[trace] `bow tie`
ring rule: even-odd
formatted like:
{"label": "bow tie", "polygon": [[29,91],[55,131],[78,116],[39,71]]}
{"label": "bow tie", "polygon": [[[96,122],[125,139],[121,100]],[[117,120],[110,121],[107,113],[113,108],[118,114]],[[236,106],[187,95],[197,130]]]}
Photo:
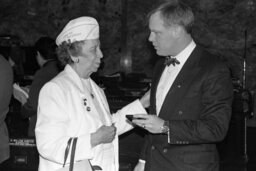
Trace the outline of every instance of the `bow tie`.
{"label": "bow tie", "polygon": [[180,63],[176,58],[168,56],[169,57],[166,57],[164,64],[168,66],[171,64],[174,66],[176,65],[174,64],[180,64]]}

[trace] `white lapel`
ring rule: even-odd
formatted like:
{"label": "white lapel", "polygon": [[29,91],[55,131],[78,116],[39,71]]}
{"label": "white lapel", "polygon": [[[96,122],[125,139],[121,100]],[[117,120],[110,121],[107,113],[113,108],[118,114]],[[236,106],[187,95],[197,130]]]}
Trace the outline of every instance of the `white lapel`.
{"label": "white lapel", "polygon": [[[89,79],[89,83],[91,84],[93,92],[95,93],[95,99],[96,97],[98,101],[102,111],[104,112],[105,119],[108,125],[111,125],[112,121],[110,116],[109,107],[107,103],[107,101],[103,93],[98,87],[96,83],[90,78]],[[66,65],[65,70],[65,72],[67,72],[70,80],[72,80],[72,82],[77,88],[80,92],[82,100],[86,98],[89,101],[87,102],[91,104],[93,103],[89,92],[84,89],[81,79],[77,74],[71,67],[70,65]]]}
{"label": "white lapel", "polygon": [[101,109],[104,113],[105,118],[107,125],[111,125],[112,123],[112,121],[110,115],[109,107],[106,99],[104,95],[104,92],[100,92],[102,91],[95,82],[91,79],[89,79],[90,83],[92,87],[92,89],[95,94],[95,99],[96,97],[99,103],[99,107],[100,105]]}
{"label": "white lapel", "polygon": [[67,71],[67,76],[68,76],[71,81],[72,79],[72,82],[77,88],[80,92],[84,94],[84,92],[85,92],[80,78],[76,72],[74,71],[70,65],[66,65],[65,69],[64,69],[66,73]]}

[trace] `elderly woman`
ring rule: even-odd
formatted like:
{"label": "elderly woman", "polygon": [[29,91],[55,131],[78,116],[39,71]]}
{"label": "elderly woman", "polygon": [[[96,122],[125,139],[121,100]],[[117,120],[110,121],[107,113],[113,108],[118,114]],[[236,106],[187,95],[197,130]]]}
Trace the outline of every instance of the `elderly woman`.
{"label": "elderly woman", "polygon": [[70,137],[78,137],[76,149],[75,161],[89,159],[92,165],[99,165],[105,171],[118,171],[119,164],[118,157],[118,135],[119,135],[133,128],[133,126],[129,124],[125,118],[125,114],[146,113],[144,107],[147,107],[147,98],[144,97],[131,103],[120,110],[115,114],[111,115],[107,101],[103,91],[95,83],[90,77],[92,73],[97,71],[103,56],[100,48],[99,33],[99,26],[96,20],[90,17],[80,17],[69,22],[56,39],[58,58],[65,66],[63,71],[53,79],[43,86],[40,92],[38,106],[38,117],[35,131],[36,135],[37,146],[40,156],[39,171],[52,171],[61,168],[63,163],[65,150],[68,141]]}

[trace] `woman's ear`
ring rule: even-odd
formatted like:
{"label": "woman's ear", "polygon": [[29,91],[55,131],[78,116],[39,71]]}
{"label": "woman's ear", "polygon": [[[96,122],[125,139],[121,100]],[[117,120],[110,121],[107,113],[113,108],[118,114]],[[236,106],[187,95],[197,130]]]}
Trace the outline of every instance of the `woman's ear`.
{"label": "woman's ear", "polygon": [[79,59],[80,58],[76,57],[71,56],[71,60],[75,63],[79,63]]}

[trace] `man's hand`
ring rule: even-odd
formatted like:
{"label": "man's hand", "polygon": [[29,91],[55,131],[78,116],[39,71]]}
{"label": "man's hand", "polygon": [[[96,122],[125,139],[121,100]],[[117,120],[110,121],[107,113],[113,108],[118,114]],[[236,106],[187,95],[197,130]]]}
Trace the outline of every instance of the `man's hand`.
{"label": "man's hand", "polygon": [[112,142],[115,137],[116,133],[116,127],[114,125],[110,126],[106,126],[104,125],[102,126],[95,132],[91,134],[91,143],[92,147],[96,146],[100,144],[104,144]]}
{"label": "man's hand", "polygon": [[145,167],[145,163],[139,162],[138,162],[134,169],[134,171],[144,171]]}
{"label": "man's hand", "polygon": [[135,114],[134,116],[133,114],[133,118],[132,122],[137,125],[147,130],[151,133],[161,133],[162,127],[164,123],[164,120],[155,115],[147,115],[139,114]]}

